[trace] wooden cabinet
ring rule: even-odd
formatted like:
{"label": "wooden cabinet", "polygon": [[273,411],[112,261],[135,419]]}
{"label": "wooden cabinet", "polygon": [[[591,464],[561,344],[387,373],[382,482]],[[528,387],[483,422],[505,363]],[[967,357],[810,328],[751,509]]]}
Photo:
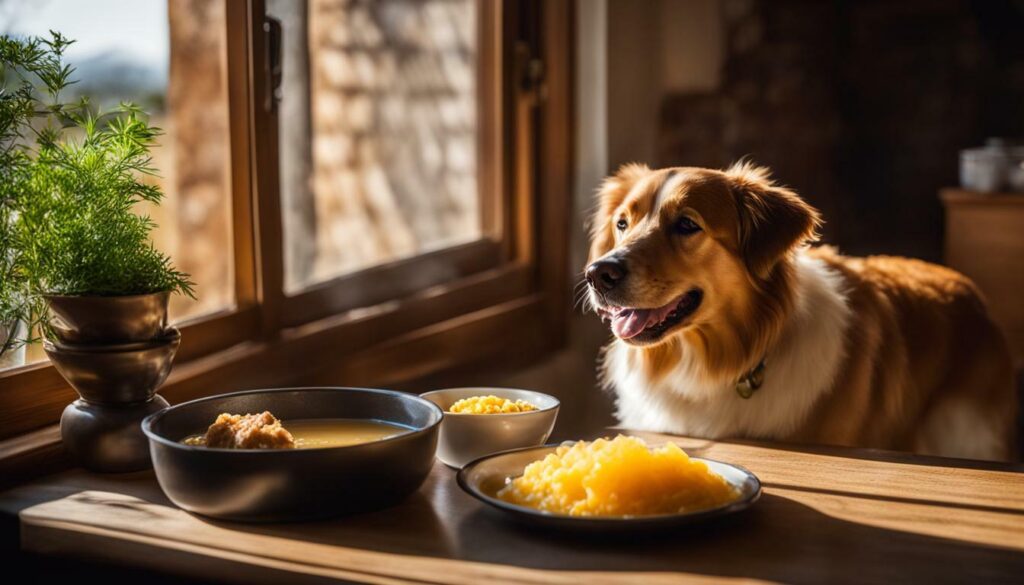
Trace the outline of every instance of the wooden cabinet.
{"label": "wooden cabinet", "polygon": [[946,211],[945,260],[949,266],[963,273],[976,282],[985,295],[992,315],[1005,332],[1018,369],[1024,367],[1024,195],[996,194],[985,194],[959,189],[945,189],[940,193]]}

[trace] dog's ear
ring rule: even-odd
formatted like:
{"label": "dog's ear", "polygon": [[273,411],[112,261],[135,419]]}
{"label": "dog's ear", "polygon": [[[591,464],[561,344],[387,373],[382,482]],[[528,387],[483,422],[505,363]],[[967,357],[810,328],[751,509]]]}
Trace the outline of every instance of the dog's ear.
{"label": "dog's ear", "polygon": [[739,245],[746,264],[751,273],[762,279],[768,277],[779,260],[799,245],[817,238],[817,230],[821,224],[819,212],[793,192],[772,182],[769,169],[742,162],[734,165],[725,172],[737,205],[739,216]]}
{"label": "dog's ear", "polygon": [[589,261],[591,262],[602,256],[612,249],[615,239],[611,218],[616,209],[622,203],[637,180],[651,171],[646,165],[637,163],[629,163],[620,167],[616,173],[604,180],[597,194],[598,203],[591,220],[590,232],[591,236],[591,243]]}

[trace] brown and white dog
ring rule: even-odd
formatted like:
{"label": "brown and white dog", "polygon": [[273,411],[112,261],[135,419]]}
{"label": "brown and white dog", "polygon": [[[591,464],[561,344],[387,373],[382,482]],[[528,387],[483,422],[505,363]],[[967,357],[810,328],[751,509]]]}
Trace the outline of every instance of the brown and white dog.
{"label": "brown and white dog", "polygon": [[884,256],[848,258],[827,247],[809,248],[820,222],[818,212],[791,191],[772,182],[766,169],[740,163],[725,171],[696,168],[651,169],[635,164],[625,166],[603,184],[593,225],[590,263],[586,271],[591,306],[610,324],[616,338],[606,349],[602,365],[605,383],[617,394],[618,417],[626,427],[712,438],[737,437],[903,450],[927,454],[987,459],[1012,458],[1016,409],[1010,356],[1000,331],[988,316],[977,288],[966,277],[946,268],[916,260]]}

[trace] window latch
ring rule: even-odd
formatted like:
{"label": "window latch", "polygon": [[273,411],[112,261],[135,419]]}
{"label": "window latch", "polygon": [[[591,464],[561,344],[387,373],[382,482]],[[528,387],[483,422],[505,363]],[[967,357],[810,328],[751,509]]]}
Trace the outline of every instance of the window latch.
{"label": "window latch", "polygon": [[515,47],[515,76],[518,81],[521,91],[527,98],[531,105],[536,105],[546,100],[546,92],[544,63],[540,58],[533,55],[528,44],[524,42],[518,42]]}
{"label": "window latch", "polygon": [[283,72],[282,43],[282,28],[280,19],[268,16],[264,20],[263,26],[267,51],[266,68],[267,93],[264,105],[266,110],[272,112],[277,109],[277,104],[282,100],[282,93],[281,88]]}

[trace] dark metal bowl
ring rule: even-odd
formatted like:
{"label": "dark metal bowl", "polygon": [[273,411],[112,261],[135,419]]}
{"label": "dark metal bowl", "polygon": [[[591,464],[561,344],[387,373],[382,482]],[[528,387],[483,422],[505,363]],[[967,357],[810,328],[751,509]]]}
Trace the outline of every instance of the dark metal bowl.
{"label": "dark metal bowl", "polygon": [[49,340],[44,340],[44,350],[56,368],[72,387],[86,400],[94,403],[117,404],[148,401],[170,374],[173,359],[180,344],[181,333],[174,327],[167,329],[161,338],[152,341],[106,345],[71,345]]}
{"label": "dark metal bowl", "polygon": [[[290,388],[246,391],[201,399],[174,406],[146,418],[141,426],[149,439],[154,469],[163,491],[177,506],[194,513],[223,519],[259,522],[299,521],[374,510],[397,503],[420,487],[434,463],[438,432],[443,413],[436,405],[417,396],[393,391],[350,388]],[[371,419],[410,427],[410,431],[388,439],[352,446],[278,450],[237,450],[189,446],[179,443],[184,437],[204,431],[220,413],[257,413],[266,410],[283,420],[319,418]]]}
{"label": "dark metal bowl", "polygon": [[81,296],[43,295],[49,307],[51,327],[61,342],[72,344],[104,344],[137,342],[161,338],[167,326],[169,291],[155,293],[119,296]]}

